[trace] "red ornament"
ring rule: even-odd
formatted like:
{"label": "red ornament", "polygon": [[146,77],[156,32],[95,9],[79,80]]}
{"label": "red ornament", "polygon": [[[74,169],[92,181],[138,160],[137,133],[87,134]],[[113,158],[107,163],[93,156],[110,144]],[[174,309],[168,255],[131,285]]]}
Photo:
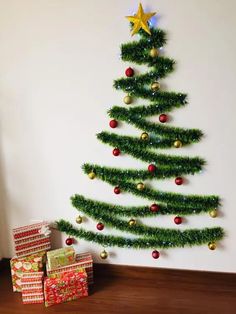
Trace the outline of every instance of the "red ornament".
{"label": "red ornament", "polygon": [[120,188],[118,186],[114,188],[114,193],[116,194],[120,194],[121,192]]}
{"label": "red ornament", "polygon": [[134,70],[130,67],[126,69],[125,74],[127,77],[132,77],[134,74]]}
{"label": "red ornament", "polygon": [[182,185],[183,183],[183,178],[181,177],[177,177],[175,180],[175,184],[178,185]]}
{"label": "red ornament", "polygon": [[167,122],[168,118],[169,117],[165,114],[161,114],[159,117],[159,121],[162,123],[163,123]]}
{"label": "red ornament", "polygon": [[156,166],[154,164],[150,164],[148,167],[148,171],[151,172],[155,172],[156,170]]}
{"label": "red ornament", "polygon": [[116,149],[113,149],[113,155],[115,156],[119,156],[120,154],[120,150],[118,148],[114,148]]}
{"label": "red ornament", "polygon": [[159,205],[155,204],[152,204],[150,207],[150,211],[155,212],[159,211],[160,208]]}
{"label": "red ornament", "polygon": [[72,245],[74,241],[73,238],[67,238],[65,241],[66,245],[70,246],[71,245]]}
{"label": "red ornament", "polygon": [[112,128],[116,128],[118,126],[118,122],[115,120],[111,120],[109,123],[110,127]]}
{"label": "red ornament", "polygon": [[174,219],[175,224],[179,225],[180,224],[182,223],[182,218],[178,216],[177,215]]}
{"label": "red ornament", "polygon": [[99,231],[102,231],[104,228],[104,224],[102,223],[98,223],[96,227]]}
{"label": "red ornament", "polygon": [[154,259],[158,259],[160,256],[160,255],[159,251],[155,250],[152,252],[152,256]]}

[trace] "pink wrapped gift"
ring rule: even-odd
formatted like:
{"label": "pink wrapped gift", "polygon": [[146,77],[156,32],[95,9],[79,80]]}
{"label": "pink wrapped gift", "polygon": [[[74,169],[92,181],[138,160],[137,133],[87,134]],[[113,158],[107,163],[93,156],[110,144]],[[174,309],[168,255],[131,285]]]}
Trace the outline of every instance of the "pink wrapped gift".
{"label": "pink wrapped gift", "polygon": [[59,277],[53,278],[46,277],[44,281],[44,289],[45,305],[46,307],[65,302],[75,300],[79,298],[88,296],[87,275],[85,271],[78,272],[70,271],[71,272],[61,273]]}
{"label": "pink wrapped gift", "polygon": [[49,224],[46,222],[42,222],[40,223],[34,224],[26,226],[13,229],[13,234],[15,246],[16,256],[21,257],[26,256],[34,254],[38,252],[49,250],[51,247],[50,238],[50,234],[51,232],[49,228]]}
{"label": "pink wrapped gift", "polygon": [[42,303],[44,302],[43,283],[43,277],[44,273],[42,272],[35,272],[31,273],[24,273],[22,279],[21,278],[22,294],[22,298],[23,304],[31,304]]}

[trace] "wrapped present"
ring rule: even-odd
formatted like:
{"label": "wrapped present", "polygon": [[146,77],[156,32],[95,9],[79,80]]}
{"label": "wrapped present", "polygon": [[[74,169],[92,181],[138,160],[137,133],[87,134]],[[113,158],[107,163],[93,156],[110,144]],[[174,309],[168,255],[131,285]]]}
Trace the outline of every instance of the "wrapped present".
{"label": "wrapped present", "polygon": [[43,278],[44,272],[33,272],[29,273],[23,273],[23,275],[21,280],[22,294],[22,298],[23,304],[29,304],[44,303],[43,281]]}
{"label": "wrapped present", "polygon": [[46,222],[42,222],[40,223],[34,224],[18,228],[13,229],[13,234],[15,246],[16,256],[21,257],[26,256],[34,254],[38,252],[49,250],[51,247],[50,238],[50,234],[51,232],[49,228],[49,224]]}
{"label": "wrapped present", "polygon": [[27,272],[34,272],[41,271],[43,270],[46,259],[46,252],[39,252],[39,253],[22,258],[14,257],[12,258],[10,262],[11,270],[12,281],[13,289],[14,292],[20,292],[21,290],[21,279],[24,273]]}
{"label": "wrapped present", "polygon": [[67,247],[69,248],[64,248],[58,249],[51,251],[47,252],[48,269],[51,270],[56,269],[56,268],[68,265],[75,263],[75,252],[73,247]]}
{"label": "wrapped present", "polygon": [[69,271],[71,272],[61,273],[58,278],[52,278],[46,277],[44,281],[44,289],[45,305],[46,307],[65,302],[75,300],[79,298],[88,296],[87,274],[84,270],[80,272]]}
{"label": "wrapped present", "polygon": [[47,272],[47,276],[51,278],[55,278],[60,276],[61,273],[71,271],[80,271],[82,267],[86,271],[88,278],[88,285],[93,284],[93,262],[92,255],[89,253],[87,252],[85,253],[76,254],[75,260],[76,260],[74,264],[69,265],[50,270],[47,263],[47,267],[46,265]]}

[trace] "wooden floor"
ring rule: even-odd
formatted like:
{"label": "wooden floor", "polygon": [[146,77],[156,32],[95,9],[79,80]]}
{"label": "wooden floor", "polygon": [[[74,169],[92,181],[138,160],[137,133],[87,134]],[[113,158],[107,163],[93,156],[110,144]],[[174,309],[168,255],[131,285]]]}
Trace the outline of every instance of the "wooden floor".
{"label": "wooden floor", "polygon": [[0,314],[16,314],[66,313],[90,314],[97,313],[114,314],[118,313],[131,314],[148,314],[152,313],[163,314],[219,314],[236,314],[236,274],[209,273],[160,269],[104,265],[95,265],[95,284],[91,291],[90,296],[79,300],[58,305],[47,308],[42,305],[23,305],[21,302],[21,294],[12,292],[9,268],[4,267],[0,272]]}

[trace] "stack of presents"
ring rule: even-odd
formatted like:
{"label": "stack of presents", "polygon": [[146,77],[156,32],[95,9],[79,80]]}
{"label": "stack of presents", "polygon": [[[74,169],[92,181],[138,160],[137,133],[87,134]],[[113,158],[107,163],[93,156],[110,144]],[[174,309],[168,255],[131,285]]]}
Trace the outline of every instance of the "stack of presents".
{"label": "stack of presents", "polygon": [[13,288],[13,292],[22,292],[22,300],[24,304],[45,303],[46,307],[68,301],[75,300],[82,297],[88,296],[88,285],[93,284],[93,261],[90,253],[75,254],[74,247],[68,247],[55,250],[50,250],[51,246],[50,239],[50,229],[48,223],[44,222],[13,229],[13,235],[14,239],[16,256],[12,258],[10,262]]}

